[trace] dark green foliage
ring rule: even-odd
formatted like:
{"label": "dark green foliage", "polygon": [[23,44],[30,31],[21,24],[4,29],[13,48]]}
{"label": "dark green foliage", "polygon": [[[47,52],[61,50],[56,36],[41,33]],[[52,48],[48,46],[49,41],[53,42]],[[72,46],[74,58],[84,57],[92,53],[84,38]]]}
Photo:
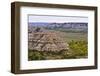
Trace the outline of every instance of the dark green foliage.
{"label": "dark green foliage", "polygon": [[85,41],[74,41],[72,40],[69,44],[70,52],[73,57],[81,57],[79,58],[83,57],[87,57],[88,51],[88,43]]}
{"label": "dark green foliage", "polygon": [[41,52],[29,50],[28,56],[29,58],[29,60],[44,60],[45,58],[42,54]]}

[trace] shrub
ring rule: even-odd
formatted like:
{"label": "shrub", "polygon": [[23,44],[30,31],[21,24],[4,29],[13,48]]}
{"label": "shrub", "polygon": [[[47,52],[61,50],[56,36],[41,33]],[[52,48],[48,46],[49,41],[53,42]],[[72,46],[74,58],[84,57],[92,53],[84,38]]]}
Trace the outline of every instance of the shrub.
{"label": "shrub", "polygon": [[40,53],[42,52],[31,50],[30,49],[28,54],[29,60],[44,60],[46,58]]}
{"label": "shrub", "polygon": [[73,40],[69,43],[69,47],[71,51],[71,54],[74,56],[87,56],[88,52],[88,45],[86,44],[89,44],[85,41],[73,41]]}

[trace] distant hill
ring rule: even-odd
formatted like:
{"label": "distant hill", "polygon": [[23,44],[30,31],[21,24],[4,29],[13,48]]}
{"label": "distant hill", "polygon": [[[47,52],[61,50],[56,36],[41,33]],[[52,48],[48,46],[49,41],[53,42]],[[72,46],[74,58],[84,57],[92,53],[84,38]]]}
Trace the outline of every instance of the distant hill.
{"label": "distant hill", "polygon": [[56,30],[62,29],[65,30],[74,30],[87,31],[88,29],[88,23],[82,23],[84,22],[78,23],[74,22],[64,23],[50,23],[40,22],[36,23],[38,22],[34,22],[32,23],[28,23],[29,28],[36,27],[43,27],[47,29]]}

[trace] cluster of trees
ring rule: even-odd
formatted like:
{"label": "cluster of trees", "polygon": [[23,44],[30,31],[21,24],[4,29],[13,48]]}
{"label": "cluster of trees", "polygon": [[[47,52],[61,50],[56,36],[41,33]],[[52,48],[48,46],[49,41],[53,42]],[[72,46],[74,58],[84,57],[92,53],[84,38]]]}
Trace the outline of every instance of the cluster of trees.
{"label": "cluster of trees", "polygon": [[69,54],[69,56],[73,58],[80,58],[83,57],[81,58],[85,57],[84,58],[88,56],[88,45],[87,41],[74,41],[72,40],[69,44],[69,49],[70,47],[69,51],[70,49]]}
{"label": "cluster of trees", "polygon": [[29,50],[28,56],[28,60],[44,60],[45,58],[42,54],[41,52],[33,50]]}
{"label": "cluster of trees", "polygon": [[89,44],[85,41],[75,41],[71,40],[73,41],[69,42],[69,48],[71,49],[67,50],[62,50],[58,52],[59,51],[41,51],[33,50],[29,50],[28,57],[29,60],[43,60],[56,59],[72,59],[79,58],[83,58],[87,57],[88,53],[88,45],[86,44]]}

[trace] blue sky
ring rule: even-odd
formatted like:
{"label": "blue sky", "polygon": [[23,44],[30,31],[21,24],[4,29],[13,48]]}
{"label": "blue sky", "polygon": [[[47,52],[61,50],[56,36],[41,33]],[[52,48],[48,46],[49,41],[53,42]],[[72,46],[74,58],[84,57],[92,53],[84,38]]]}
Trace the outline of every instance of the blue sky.
{"label": "blue sky", "polygon": [[84,17],[80,16],[82,17],[78,16],[77,17],[73,16],[53,16],[39,15],[29,15],[28,18],[28,22],[55,22],[59,23],[68,22],[83,22],[87,23],[88,21],[88,17]]}

